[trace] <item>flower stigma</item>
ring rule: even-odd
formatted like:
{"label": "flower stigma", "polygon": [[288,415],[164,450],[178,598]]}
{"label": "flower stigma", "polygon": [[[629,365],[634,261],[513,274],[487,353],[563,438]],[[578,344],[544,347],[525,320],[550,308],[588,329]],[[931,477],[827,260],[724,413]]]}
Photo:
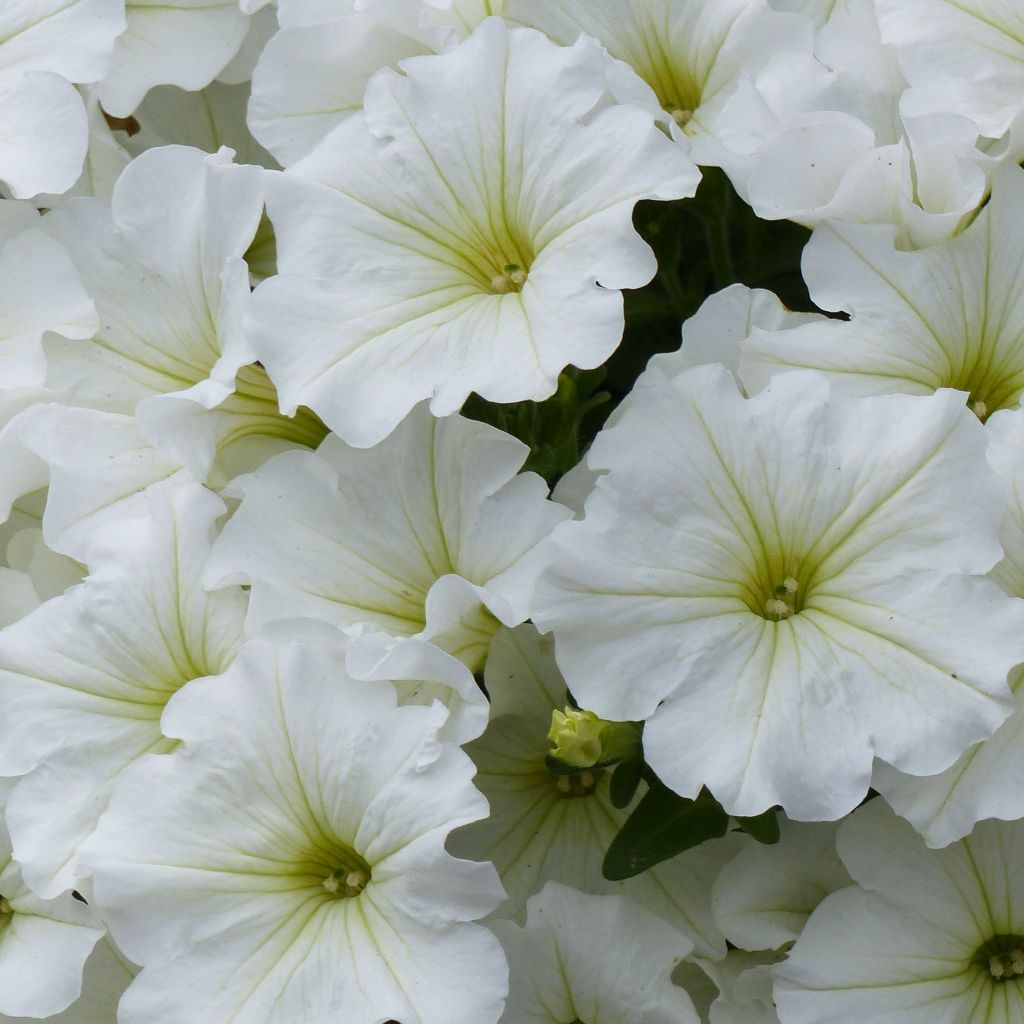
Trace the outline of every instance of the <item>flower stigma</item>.
{"label": "flower stigma", "polygon": [[595,791],[600,775],[604,773],[600,771],[585,771],[578,774],[557,776],[556,787],[560,795],[569,798],[575,798],[589,796]]}
{"label": "flower stigma", "polygon": [[361,894],[371,880],[372,874],[369,866],[363,858],[353,851],[345,850],[339,858],[341,864],[322,881],[322,887],[326,894],[334,899],[353,898]]}
{"label": "flower stigma", "polygon": [[796,611],[795,599],[799,588],[798,580],[793,577],[787,577],[778,585],[774,589],[774,596],[765,603],[765,611],[769,617],[773,617],[778,621],[791,617]]}
{"label": "flower stigma", "polygon": [[501,273],[492,277],[490,283],[492,290],[500,294],[520,291],[527,278],[527,273],[518,264],[510,263],[505,265]]}

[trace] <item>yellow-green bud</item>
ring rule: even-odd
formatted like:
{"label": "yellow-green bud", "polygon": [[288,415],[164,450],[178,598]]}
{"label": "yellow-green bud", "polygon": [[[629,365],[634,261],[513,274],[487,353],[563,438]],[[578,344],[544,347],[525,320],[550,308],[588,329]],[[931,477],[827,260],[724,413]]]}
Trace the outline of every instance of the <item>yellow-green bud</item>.
{"label": "yellow-green bud", "polygon": [[550,754],[567,765],[582,769],[592,767],[600,761],[603,755],[604,739],[611,725],[592,712],[584,710],[577,710],[567,706],[564,712],[553,710],[551,727],[547,737],[553,748]]}

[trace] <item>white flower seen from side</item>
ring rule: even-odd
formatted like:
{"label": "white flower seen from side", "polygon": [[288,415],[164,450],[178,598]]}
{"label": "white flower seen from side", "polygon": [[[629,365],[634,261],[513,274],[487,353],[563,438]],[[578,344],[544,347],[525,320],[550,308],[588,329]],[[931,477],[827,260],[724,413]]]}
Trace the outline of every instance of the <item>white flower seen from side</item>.
{"label": "white flower seen from side", "polygon": [[207,594],[199,579],[224,505],[215,495],[195,484],[154,488],[147,496],[148,517],[120,521],[95,536],[88,561],[91,572],[87,582],[44,604],[0,634],[0,689],[6,709],[0,729],[0,771],[22,775],[8,802],[8,823],[26,878],[43,896],[53,896],[81,882],[77,850],[92,831],[124,769],[147,754],[165,752],[176,745],[162,730],[160,719],[166,701],[189,680],[225,671],[241,641],[247,596],[237,587]]}
{"label": "white flower seen from side", "polygon": [[842,390],[865,395],[892,392],[923,394],[946,387],[966,392],[968,405],[983,421],[996,410],[1018,406],[1024,387],[1024,189],[1024,169],[1008,165],[995,179],[991,200],[962,234],[918,252],[901,252],[895,247],[892,227],[833,224],[817,229],[804,252],[803,270],[812,298],[822,309],[847,311],[851,321],[822,320],[788,330],[755,330],[743,346],[740,376],[751,391],[763,386],[774,371],[802,366],[827,373]]}
{"label": "white flower seen from side", "polygon": [[305,615],[343,627],[368,624],[398,636],[420,636],[462,659],[474,670],[482,666],[491,637],[501,622],[512,626],[528,618],[531,588],[543,566],[544,540],[569,511],[548,500],[546,483],[533,473],[516,474],[529,453],[525,445],[495,428],[457,415],[438,420],[420,405],[387,440],[370,450],[352,449],[332,435],[315,453],[287,452],[235,483],[231,493],[244,499],[218,542],[206,573],[211,584],[242,582],[252,585],[251,630],[271,620]]}

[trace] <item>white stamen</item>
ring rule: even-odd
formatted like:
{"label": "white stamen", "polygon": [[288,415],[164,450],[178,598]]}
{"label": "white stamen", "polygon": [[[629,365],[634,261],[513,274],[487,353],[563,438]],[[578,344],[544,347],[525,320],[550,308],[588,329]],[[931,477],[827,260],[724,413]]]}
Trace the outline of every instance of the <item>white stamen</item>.
{"label": "white stamen", "polygon": [[671,116],[676,123],[680,126],[686,125],[693,117],[693,111],[678,108],[671,111]]}
{"label": "white stamen", "polygon": [[511,282],[509,276],[505,274],[500,274],[492,277],[490,284],[492,289],[496,292],[508,292]]}
{"label": "white stamen", "polygon": [[792,614],[792,610],[786,602],[778,599],[771,599],[766,602],[765,608],[767,612],[772,615],[776,615],[780,618],[787,618]]}
{"label": "white stamen", "polygon": [[341,884],[337,878],[332,875],[323,880],[323,887],[328,893],[335,894],[340,890]]}
{"label": "white stamen", "polygon": [[525,283],[527,276],[526,272],[520,269],[516,269],[509,273],[508,278],[513,286],[521,287]]}
{"label": "white stamen", "polygon": [[1014,974],[1019,975],[1024,975],[1024,950],[1018,949],[1013,950],[1010,955],[1010,963]]}
{"label": "white stamen", "polygon": [[985,402],[979,400],[970,404],[969,408],[972,410],[979,419],[983,421],[987,418],[988,412],[988,408]]}
{"label": "white stamen", "polygon": [[562,775],[557,778],[556,786],[559,791],[563,793],[569,793],[571,789],[571,782],[568,776]]}
{"label": "white stamen", "polygon": [[345,884],[348,888],[353,889],[360,890],[365,887],[368,881],[368,877],[364,872],[356,870],[347,874],[345,880]]}
{"label": "white stamen", "polygon": [[999,956],[993,955],[989,961],[989,970],[991,975],[996,979],[1003,977],[1006,972],[1005,966]]}
{"label": "white stamen", "polygon": [[13,908],[10,902],[7,898],[0,898],[0,914],[9,914],[13,913]]}
{"label": "white stamen", "polygon": [[798,580],[792,577],[788,577],[783,580],[782,585],[786,593],[792,595],[797,593],[799,586]]}

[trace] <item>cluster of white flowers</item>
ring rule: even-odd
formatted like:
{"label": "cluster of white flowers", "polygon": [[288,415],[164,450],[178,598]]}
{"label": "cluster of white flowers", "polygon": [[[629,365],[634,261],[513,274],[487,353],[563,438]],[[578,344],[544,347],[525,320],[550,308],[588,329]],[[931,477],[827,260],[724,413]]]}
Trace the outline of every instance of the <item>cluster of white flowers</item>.
{"label": "cluster of white flowers", "polygon": [[1024,998],[1024,0],[5,0],[0,22],[0,1024],[868,1024],[1021,1024]]}

